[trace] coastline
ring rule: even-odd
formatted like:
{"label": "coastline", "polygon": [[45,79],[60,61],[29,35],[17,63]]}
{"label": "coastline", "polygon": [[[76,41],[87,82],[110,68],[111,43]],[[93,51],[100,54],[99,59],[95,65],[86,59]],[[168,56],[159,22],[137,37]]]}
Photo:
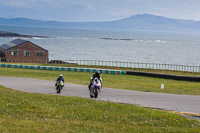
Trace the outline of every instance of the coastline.
{"label": "coastline", "polygon": [[47,36],[41,36],[27,35],[23,35],[16,33],[8,32],[4,31],[0,31],[0,37],[5,38],[26,38],[30,39],[35,38],[50,38]]}

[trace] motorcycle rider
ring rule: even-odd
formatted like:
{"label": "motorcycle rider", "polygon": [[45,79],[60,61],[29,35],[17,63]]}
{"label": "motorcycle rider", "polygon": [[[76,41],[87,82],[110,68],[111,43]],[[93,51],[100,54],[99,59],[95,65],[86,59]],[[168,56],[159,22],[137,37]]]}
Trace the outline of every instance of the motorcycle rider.
{"label": "motorcycle rider", "polygon": [[[64,79],[62,74],[60,74],[56,81],[55,87],[56,86],[57,88],[57,84],[59,81],[63,81],[64,84]],[[64,88],[64,85],[63,86]]]}
{"label": "motorcycle rider", "polygon": [[[100,71],[98,69],[95,73],[95,75],[94,73],[90,80],[90,84],[88,85],[89,91],[92,84],[93,84],[93,80],[96,78],[98,78],[100,80],[101,84],[101,89],[102,87],[102,80],[100,75]],[[100,89],[99,90],[100,92]]]}

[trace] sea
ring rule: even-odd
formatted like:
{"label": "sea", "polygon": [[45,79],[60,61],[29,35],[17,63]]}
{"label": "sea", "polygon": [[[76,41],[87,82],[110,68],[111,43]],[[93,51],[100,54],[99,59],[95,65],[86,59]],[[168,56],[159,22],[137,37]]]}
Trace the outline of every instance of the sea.
{"label": "sea", "polygon": [[[108,30],[106,29],[78,29],[62,28],[40,27],[13,26],[12,26],[0,25],[0,31],[5,31],[17,33],[25,35],[48,36],[47,38],[36,37],[31,39],[23,38],[22,39],[28,40],[48,50],[49,52],[49,60],[90,60],[113,61],[145,63],[173,64],[181,65],[185,65],[200,66],[200,33],[159,32],[139,31]],[[0,45],[11,41],[16,38],[0,38]]]}

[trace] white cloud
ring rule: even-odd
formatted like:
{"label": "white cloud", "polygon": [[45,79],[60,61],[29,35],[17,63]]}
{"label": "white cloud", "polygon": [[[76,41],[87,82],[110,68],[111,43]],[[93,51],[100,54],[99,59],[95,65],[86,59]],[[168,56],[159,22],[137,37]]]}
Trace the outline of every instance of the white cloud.
{"label": "white cloud", "polygon": [[86,7],[84,8],[92,11],[94,11],[95,10],[94,5],[93,7],[90,3],[82,2],[79,4],[84,7]]}
{"label": "white cloud", "polygon": [[22,0],[1,0],[0,2],[2,5],[14,7],[21,7],[19,8],[24,7],[28,7],[29,5],[26,1]]}
{"label": "white cloud", "polygon": [[121,17],[125,17],[133,15],[134,11],[132,9],[124,8],[120,8],[122,9],[114,10],[110,10],[109,13],[111,15]]}
{"label": "white cloud", "polygon": [[60,3],[62,6],[64,2],[64,4],[64,5],[68,7],[73,6],[82,7],[84,9],[93,11],[94,9],[95,11],[95,7],[92,5],[94,4],[83,0],[74,0],[72,1],[63,1],[63,3]]}
{"label": "white cloud", "polygon": [[60,3],[53,0],[0,0],[0,4],[6,6],[10,7],[27,8],[33,7],[36,8],[38,6],[43,5],[47,5],[51,4],[53,5],[55,3]]}

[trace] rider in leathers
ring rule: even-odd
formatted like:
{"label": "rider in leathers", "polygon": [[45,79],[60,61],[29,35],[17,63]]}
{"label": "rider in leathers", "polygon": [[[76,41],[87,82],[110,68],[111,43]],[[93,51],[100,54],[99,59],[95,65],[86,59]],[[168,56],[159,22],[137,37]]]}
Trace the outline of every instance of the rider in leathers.
{"label": "rider in leathers", "polygon": [[[57,84],[59,81],[63,81],[64,84],[64,79],[62,74],[60,74],[56,81],[55,87],[56,86],[57,88]],[[64,87],[64,86],[63,85],[63,87]]]}
{"label": "rider in leathers", "polygon": [[[93,84],[93,80],[96,78],[98,78],[100,80],[101,84],[101,89],[102,87],[102,80],[100,74],[100,72],[98,70],[94,73],[96,74],[93,74],[92,78],[91,76],[89,87],[88,85],[89,91],[92,84]],[[100,91],[100,90],[99,89],[99,91]]]}

